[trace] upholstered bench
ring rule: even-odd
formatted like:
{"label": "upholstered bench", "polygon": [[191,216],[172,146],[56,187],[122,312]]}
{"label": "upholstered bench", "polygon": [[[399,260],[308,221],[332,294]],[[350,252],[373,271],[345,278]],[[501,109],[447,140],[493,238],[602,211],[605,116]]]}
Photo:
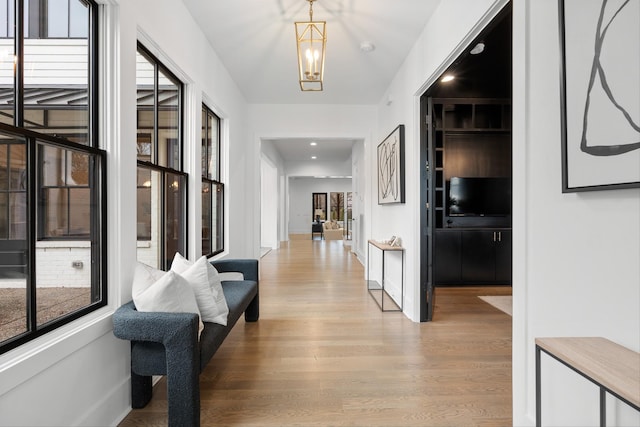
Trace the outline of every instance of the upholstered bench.
{"label": "upholstered bench", "polygon": [[259,316],[258,267],[258,260],[221,260],[210,262],[220,273],[237,272],[242,273],[242,280],[222,280],[222,287],[229,310],[226,326],[216,323],[204,322],[204,327],[199,335],[199,316],[194,313],[138,312],[133,301],[125,304],[116,310],[113,316],[115,337],[131,341],[131,387],[133,408],[142,408],[150,401],[152,394],[152,375],[167,375],[168,407],[168,426],[200,426],[200,414],[199,375],[216,352],[240,317],[244,313],[246,322],[256,322]]}

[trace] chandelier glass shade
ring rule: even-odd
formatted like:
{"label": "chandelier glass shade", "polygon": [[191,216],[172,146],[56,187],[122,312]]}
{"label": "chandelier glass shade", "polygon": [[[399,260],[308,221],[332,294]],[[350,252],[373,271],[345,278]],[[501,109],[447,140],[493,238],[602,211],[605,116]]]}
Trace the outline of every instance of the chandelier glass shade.
{"label": "chandelier glass shade", "polygon": [[312,8],[314,0],[306,0],[310,3],[309,14],[309,21],[303,22],[295,22],[297,45],[297,52],[299,79],[300,87],[302,91],[323,91],[323,78],[325,58],[326,40],[326,21],[313,21],[313,12]]}

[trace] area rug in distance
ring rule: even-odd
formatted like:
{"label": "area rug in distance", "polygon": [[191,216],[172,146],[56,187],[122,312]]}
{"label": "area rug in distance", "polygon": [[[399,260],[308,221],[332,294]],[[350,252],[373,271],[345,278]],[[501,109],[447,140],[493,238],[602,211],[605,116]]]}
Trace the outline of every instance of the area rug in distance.
{"label": "area rug in distance", "polygon": [[506,296],[479,296],[479,298],[491,305],[511,316],[512,316],[512,296],[508,295]]}

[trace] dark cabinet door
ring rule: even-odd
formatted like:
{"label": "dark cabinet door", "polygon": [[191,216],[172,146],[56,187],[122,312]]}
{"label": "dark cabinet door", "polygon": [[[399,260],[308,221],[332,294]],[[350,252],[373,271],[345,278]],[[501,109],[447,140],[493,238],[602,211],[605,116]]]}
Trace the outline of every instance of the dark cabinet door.
{"label": "dark cabinet door", "polygon": [[512,232],[509,230],[499,230],[497,236],[495,247],[496,258],[495,281],[501,283],[511,283],[512,279]]}
{"label": "dark cabinet door", "polygon": [[445,230],[436,230],[435,235],[434,268],[434,276],[436,284],[460,283],[461,279],[461,231]]}
{"label": "dark cabinet door", "polygon": [[495,254],[494,231],[487,231],[474,230],[462,232],[462,266],[461,271],[462,281],[469,284],[491,282],[495,281]]}

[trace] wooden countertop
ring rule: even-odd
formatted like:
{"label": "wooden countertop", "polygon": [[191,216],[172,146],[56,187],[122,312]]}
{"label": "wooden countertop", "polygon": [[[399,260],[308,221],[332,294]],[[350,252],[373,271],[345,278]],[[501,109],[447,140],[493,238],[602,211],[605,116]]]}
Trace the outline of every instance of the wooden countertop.
{"label": "wooden countertop", "polygon": [[631,350],[602,337],[557,337],[552,338],[536,338],[535,342],[540,348],[556,357],[636,406],[640,408],[640,353]]}

